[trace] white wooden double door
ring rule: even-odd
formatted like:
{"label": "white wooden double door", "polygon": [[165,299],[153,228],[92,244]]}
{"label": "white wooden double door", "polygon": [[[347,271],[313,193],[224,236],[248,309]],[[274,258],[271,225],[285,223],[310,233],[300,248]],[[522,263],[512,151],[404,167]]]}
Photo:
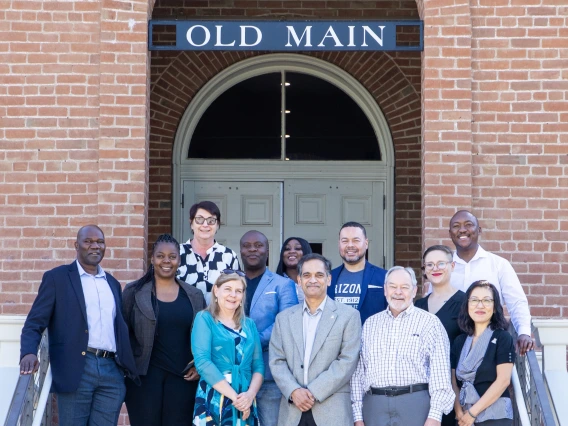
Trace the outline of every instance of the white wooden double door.
{"label": "white wooden double door", "polygon": [[369,242],[368,258],[371,263],[384,267],[384,254],[385,250],[384,231],[384,182],[368,181],[352,181],[344,182],[329,180],[286,179],[282,181],[266,182],[224,182],[184,180],[182,186],[183,190],[182,237],[184,242],[192,237],[189,225],[189,209],[194,203],[206,200],[215,202],[221,211],[221,228],[216,237],[218,242],[231,248],[239,255],[239,241],[243,234],[250,230],[257,230],[265,234],[269,241],[269,269],[275,272],[282,243],[287,238],[292,236],[301,237],[309,241],[314,249],[330,259],[334,267],[342,263],[338,251],[338,234],[343,222],[355,221],[365,225]]}

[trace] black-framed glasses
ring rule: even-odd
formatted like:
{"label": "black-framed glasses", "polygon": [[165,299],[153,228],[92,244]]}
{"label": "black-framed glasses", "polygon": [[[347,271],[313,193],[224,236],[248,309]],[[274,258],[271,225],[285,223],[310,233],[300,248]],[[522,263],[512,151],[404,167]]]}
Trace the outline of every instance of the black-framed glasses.
{"label": "black-framed glasses", "polygon": [[209,225],[215,225],[217,222],[217,218],[213,216],[205,218],[201,216],[196,216],[195,218],[194,216],[194,221],[198,224],[202,224],[206,222]]}
{"label": "black-framed glasses", "polygon": [[245,273],[239,270],[227,269],[225,269],[221,272],[224,274],[236,274],[242,277],[245,277]]}
{"label": "black-framed glasses", "polygon": [[494,299],[487,298],[481,299],[474,298],[470,298],[469,300],[468,298],[469,305],[472,307],[477,307],[481,301],[482,305],[486,308],[489,308],[493,306],[494,300]]}

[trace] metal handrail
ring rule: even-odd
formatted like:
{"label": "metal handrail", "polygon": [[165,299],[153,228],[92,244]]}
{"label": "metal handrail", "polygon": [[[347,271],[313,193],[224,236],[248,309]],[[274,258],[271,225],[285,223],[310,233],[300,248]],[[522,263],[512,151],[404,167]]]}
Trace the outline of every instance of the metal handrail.
{"label": "metal handrail", "polygon": [[[45,391],[50,392],[47,387],[51,387],[51,379],[46,380],[49,370],[49,350],[47,330],[43,335],[38,348],[38,355],[39,369],[32,375],[20,375],[15,389],[5,421],[4,426],[31,426],[35,417],[39,417],[36,422],[41,418],[41,424],[48,424],[51,420],[51,398],[46,397],[43,387],[45,383],[46,387]],[[40,393],[46,401],[40,401]]]}
{"label": "metal handrail", "polygon": [[[555,426],[557,425],[544,380],[535,352],[531,350],[524,356],[516,356],[515,365],[519,378],[522,395],[530,420],[531,426]],[[517,339],[517,333],[511,324],[508,331],[514,336],[515,343]],[[515,415],[515,425],[519,425],[518,420],[518,407],[514,403]]]}

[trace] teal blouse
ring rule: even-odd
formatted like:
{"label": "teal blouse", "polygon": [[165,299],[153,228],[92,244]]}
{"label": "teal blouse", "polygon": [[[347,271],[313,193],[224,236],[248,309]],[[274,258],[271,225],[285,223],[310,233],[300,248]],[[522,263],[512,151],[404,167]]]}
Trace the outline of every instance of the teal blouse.
{"label": "teal blouse", "polygon": [[231,385],[237,393],[247,391],[254,373],[259,373],[264,376],[264,365],[260,338],[254,321],[247,317],[243,322],[243,329],[247,337],[243,352],[243,357],[239,366],[235,364],[235,340],[225,329],[222,323],[214,319],[208,311],[200,311],[194,321],[191,339],[192,350],[197,371],[203,380],[212,386],[225,379],[224,374],[231,373],[232,377]]}

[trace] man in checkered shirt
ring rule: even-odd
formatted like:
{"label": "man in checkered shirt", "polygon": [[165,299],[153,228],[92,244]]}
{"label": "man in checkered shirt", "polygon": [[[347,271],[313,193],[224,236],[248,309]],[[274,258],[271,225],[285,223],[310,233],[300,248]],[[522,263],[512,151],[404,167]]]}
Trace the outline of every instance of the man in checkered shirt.
{"label": "man in checkered shirt", "polygon": [[414,307],[413,302],[417,290],[414,270],[396,265],[387,272],[385,280],[385,294],[389,306],[386,310],[372,316],[366,321],[363,328],[361,354],[356,371],[351,380],[352,394],[352,406],[355,426],[440,426],[442,414],[448,414],[452,409],[454,403],[455,395],[452,389],[449,354],[450,350],[447,334],[438,318],[434,315]]}

